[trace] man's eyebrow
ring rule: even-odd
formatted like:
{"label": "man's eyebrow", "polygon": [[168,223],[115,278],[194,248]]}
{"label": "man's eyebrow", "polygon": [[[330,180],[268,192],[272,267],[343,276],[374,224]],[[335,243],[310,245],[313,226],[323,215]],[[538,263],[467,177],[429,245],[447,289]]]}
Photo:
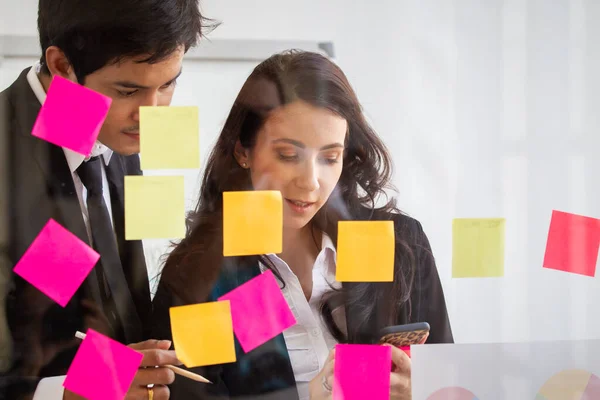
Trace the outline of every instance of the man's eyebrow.
{"label": "man's eyebrow", "polygon": [[[138,84],[134,82],[128,81],[118,81],[114,83],[114,84],[121,87],[131,89],[149,89],[149,87]],[[173,79],[160,86],[164,86],[169,85],[179,78],[179,77],[182,73],[182,69],[181,68],[179,72]]]}

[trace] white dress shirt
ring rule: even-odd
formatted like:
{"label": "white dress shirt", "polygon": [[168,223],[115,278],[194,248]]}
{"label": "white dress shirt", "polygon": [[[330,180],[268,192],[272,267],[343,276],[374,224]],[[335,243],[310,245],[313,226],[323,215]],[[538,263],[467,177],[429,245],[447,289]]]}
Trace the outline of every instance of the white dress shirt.
{"label": "white dress shirt", "polygon": [[[66,160],[72,175],[73,181],[80,205],[84,222],[90,243],[92,243],[92,236],[87,205],[87,191],[78,175],[76,171],[79,166],[89,158],[63,147]],[[62,386],[65,376],[46,378],[41,380],[36,389],[33,400],[62,400],[64,391]],[[32,67],[27,75],[27,80],[40,103],[43,105],[46,99],[46,93],[37,75],[41,69],[39,63]],[[113,153],[109,148],[97,141],[94,145],[90,157],[101,156],[107,166]],[[112,220],[112,212],[109,187],[105,169],[106,168],[102,168],[102,178],[103,196],[114,228],[114,224]]]}
{"label": "white dress shirt", "polygon": [[[322,297],[328,291],[341,288],[341,284],[335,280],[336,256],[336,250],[329,236],[323,233],[321,250],[316,259],[313,268],[313,289],[308,302],[298,279],[286,262],[274,254],[269,254],[268,256],[286,284],[282,292],[297,321],[296,325],[287,329],[283,333],[293,370],[300,400],[309,400],[309,383],[321,370],[324,366],[330,350],[338,343],[330,333],[324,322],[319,310]],[[342,315],[336,322],[340,326],[344,326],[346,317]],[[266,267],[261,264],[261,271],[265,271]]]}

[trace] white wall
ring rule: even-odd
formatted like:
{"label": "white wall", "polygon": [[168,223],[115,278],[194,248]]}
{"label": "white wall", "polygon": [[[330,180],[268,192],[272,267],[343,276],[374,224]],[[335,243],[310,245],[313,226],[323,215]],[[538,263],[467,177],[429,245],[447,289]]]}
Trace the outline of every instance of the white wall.
{"label": "white wall", "polygon": [[[362,20],[372,21],[361,40],[361,32],[349,38],[357,50],[351,53],[348,41],[339,43],[340,63],[346,68],[374,122],[394,153],[397,170],[396,180],[403,208],[422,221],[432,243],[446,292],[457,341],[472,342],[600,338],[600,324],[597,317],[600,300],[600,280],[541,269],[550,213],[553,208],[600,218],[600,164],[597,152],[600,145],[599,122],[596,109],[600,103],[600,49],[597,45],[600,3],[591,0],[524,1],[520,0],[495,1],[465,0],[428,2],[416,1],[378,2]],[[455,217],[507,217],[505,278],[451,280],[451,219]]]}
{"label": "white wall", "polygon": [[[546,270],[541,267],[551,209],[558,209],[600,218],[600,161],[597,155],[600,144],[600,119],[595,111],[600,105],[600,48],[596,40],[600,35],[600,4],[594,0],[474,0],[450,1],[388,0],[366,1],[262,1],[204,0],[204,13],[225,23],[210,36],[214,38],[334,40],[338,61],[356,88],[365,110],[394,155],[400,206],[422,222],[431,240],[446,296],[457,342],[480,342],[599,338],[600,277],[595,279]],[[496,279],[451,279],[451,220],[455,217],[489,217],[507,217],[505,278]],[[0,33],[35,34],[36,0],[22,0],[18,9],[8,0],[0,0],[0,14],[6,18]],[[218,108],[224,106],[251,67],[247,64],[229,72],[234,77],[223,91]],[[212,67],[199,66],[184,78],[209,84],[226,73]],[[202,127],[203,133],[213,138],[225,114],[206,115],[207,108],[200,107],[210,125]],[[213,95],[201,89],[193,94],[198,102],[211,103],[204,97]]]}

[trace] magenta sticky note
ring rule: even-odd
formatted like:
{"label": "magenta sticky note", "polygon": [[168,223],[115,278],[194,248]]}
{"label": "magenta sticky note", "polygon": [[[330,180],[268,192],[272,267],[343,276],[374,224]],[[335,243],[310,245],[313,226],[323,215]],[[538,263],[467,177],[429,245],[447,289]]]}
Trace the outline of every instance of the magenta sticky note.
{"label": "magenta sticky note", "polygon": [[392,357],[391,346],[371,345],[336,344],[334,367],[333,400],[390,400],[390,380]]}
{"label": "magenta sticky note", "polygon": [[142,354],[89,328],[86,337],[81,344],[69,369],[63,385],[66,389],[90,400],[123,400],[141,364],[143,358]]}
{"label": "magenta sticky note", "polygon": [[596,266],[600,245],[600,219],[567,213],[554,210],[551,219],[543,267],[593,277],[595,276]]}
{"label": "magenta sticky note", "polygon": [[243,284],[220,298],[219,301],[230,300],[233,328],[234,332],[243,350],[247,353],[281,333],[286,329],[296,324],[296,320],[283,295],[276,279],[272,272],[269,270]]}
{"label": "magenta sticky note", "polygon": [[99,254],[73,234],[55,221],[50,219],[15,266],[13,271],[64,308],[67,304],[100,258]]}
{"label": "magenta sticky note", "polygon": [[59,76],[55,76],[50,84],[45,101],[37,118],[32,131],[32,135],[59,146],[64,147],[86,156],[90,154],[111,105],[112,99],[83,86],[68,80]]}

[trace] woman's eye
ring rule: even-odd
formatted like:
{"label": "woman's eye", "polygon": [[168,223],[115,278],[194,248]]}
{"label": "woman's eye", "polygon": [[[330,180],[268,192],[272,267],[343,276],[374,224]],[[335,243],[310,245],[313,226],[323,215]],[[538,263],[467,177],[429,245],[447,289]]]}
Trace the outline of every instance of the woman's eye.
{"label": "woman's eye", "polygon": [[340,154],[336,153],[330,153],[332,154],[327,154],[322,156],[321,159],[325,164],[335,164],[339,162],[340,158]]}
{"label": "woman's eye", "polygon": [[296,154],[287,154],[279,153],[278,156],[280,160],[285,161],[294,161],[298,159],[298,155]]}

